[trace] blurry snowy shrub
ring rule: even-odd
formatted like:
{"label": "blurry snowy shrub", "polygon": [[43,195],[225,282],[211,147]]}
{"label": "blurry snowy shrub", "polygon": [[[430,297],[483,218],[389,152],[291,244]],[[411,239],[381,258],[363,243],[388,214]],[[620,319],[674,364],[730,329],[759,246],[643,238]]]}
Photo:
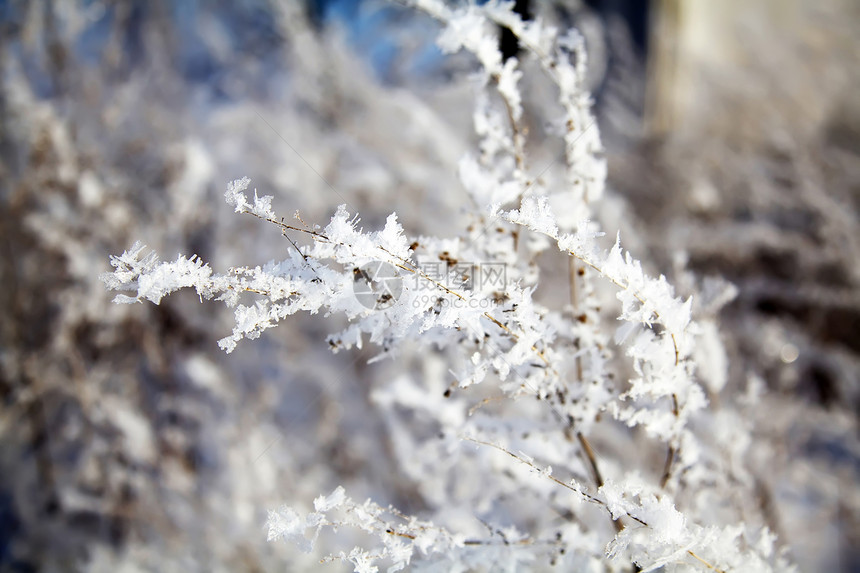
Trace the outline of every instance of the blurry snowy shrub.
{"label": "blurry snowy shrub", "polygon": [[[217,264],[265,252],[267,241],[219,207],[214,165],[236,173],[270,173],[275,163],[281,168],[266,183],[314,214],[328,204],[316,175],[303,181],[283,155],[280,138],[258,118],[271,115],[259,100],[235,102],[252,92],[253,80],[265,75],[267,89],[282,87],[286,67],[300,79],[276,104],[290,109],[272,120],[273,127],[315,142],[317,165],[344,163],[359,166],[345,170],[356,187],[396,185],[394,177],[381,178],[373,143],[385,147],[384,129],[369,143],[319,128],[348,112],[331,104],[344,91],[338,84],[317,90],[322,77],[355,63],[342,45],[308,33],[299,4],[285,3],[263,15],[279,30],[278,51],[261,63],[253,46],[238,51],[223,34],[207,33],[203,50],[221,57],[219,67],[238,71],[206,90],[173,57],[179,43],[201,49],[182,28],[197,25],[219,30],[210,4],[174,19],[170,9],[183,3],[110,3],[22,2],[4,5],[0,120],[0,243],[5,253],[0,258],[0,395],[4,399],[0,411],[0,570],[108,570],[131,566],[152,571],[265,569],[283,561],[288,550],[266,545],[258,529],[268,507],[280,501],[275,482],[311,473],[342,475],[352,471],[353,457],[335,451],[332,416],[314,417],[294,405],[297,395],[313,402],[315,412],[330,412],[335,397],[321,382],[343,374],[347,360],[283,365],[284,346],[299,347],[314,335],[296,325],[289,340],[259,344],[228,365],[207,335],[223,326],[223,317],[198,313],[194,298],[175,297],[151,308],[106,305],[104,288],[91,269],[105,265],[105,256],[144,235],[160,250],[196,252]],[[282,433],[275,422],[289,416],[297,433],[315,433],[314,444],[299,440],[288,451],[266,451]],[[374,84],[353,73],[352,96],[371,102]],[[312,482],[294,490],[313,497],[319,488]],[[326,65],[303,69],[301,65],[329,57]],[[220,538],[227,526],[234,528],[229,543]],[[326,450],[325,465],[317,463],[319,448]]]}
{"label": "blurry snowy shrub", "polygon": [[[102,278],[121,304],[146,300],[158,304],[173,291],[192,288],[200,299],[215,299],[233,310],[235,326],[218,344],[228,353],[296,312],[345,316],[349,324],[327,338],[333,352],[370,344],[378,350],[372,361],[389,361],[386,378],[374,381],[370,404],[348,404],[351,417],[382,417],[394,462],[389,480],[409,492],[410,512],[372,501],[356,502],[342,486],[315,499],[310,513],[287,506],[269,513],[269,540],[288,539],[309,552],[322,537],[338,532],[331,545],[345,544],[326,559],[350,562],[356,572],[386,570],[499,571],[550,569],[585,571],[789,571],[793,569],[769,525],[745,461],[752,442],[746,409],[755,407],[755,387],[741,397],[722,395],[728,367],[714,316],[733,296],[732,286],[712,280],[694,296],[680,297],[664,277],[654,277],[600,221],[606,174],[604,151],[585,88],[586,60],[582,37],[574,30],[560,31],[540,20],[522,21],[507,2],[452,7],[438,0],[405,1],[442,22],[439,46],[451,54],[465,49],[481,64],[472,80],[476,91],[473,123],[478,146],[458,162],[469,224],[456,236],[410,235],[393,212],[377,230],[365,230],[353,208],[343,203],[324,227],[278,216],[271,196],[248,195],[248,177],[230,183],[225,198],[236,212],[256,217],[284,235],[287,258],[262,265],[233,267],[219,274],[195,255],[163,262],[139,242],[110,261],[115,270]],[[355,281],[371,281],[361,269],[382,264],[397,270],[401,287],[396,295],[371,306],[355,297]],[[561,141],[562,177],[530,155],[530,134],[539,121]],[[534,296],[541,285],[541,260],[564,268],[570,297],[553,309]],[[523,77],[553,85],[557,100],[548,109],[523,109]],[[504,265],[505,283],[477,281],[462,289],[456,267],[464,261],[475,268]],[[501,59],[496,26],[510,30],[521,41],[522,58]],[[446,262],[442,277],[427,272],[426,260]]]}

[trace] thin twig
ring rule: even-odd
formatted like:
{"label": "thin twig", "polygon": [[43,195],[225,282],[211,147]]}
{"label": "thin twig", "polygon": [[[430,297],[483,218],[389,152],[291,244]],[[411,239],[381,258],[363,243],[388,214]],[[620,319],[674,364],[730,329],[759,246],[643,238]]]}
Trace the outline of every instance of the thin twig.
{"label": "thin twig", "polygon": [[[665,461],[663,474],[661,480],[661,488],[665,488],[671,477],[673,463],[678,453],[678,448],[674,445],[670,444],[668,448],[667,457],[666,461]],[[679,416],[679,406],[676,394],[672,393],[673,407],[673,413],[676,418]]]}
{"label": "thin twig", "polygon": [[[577,494],[586,500],[600,506],[609,511],[606,503],[598,498],[587,493],[578,488],[560,480],[548,473],[532,462],[519,456],[499,445],[467,436],[463,439],[482,445],[491,447],[505,453],[519,462],[528,466],[555,483]],[[649,526],[646,522],[633,515],[625,512],[627,516],[644,526]]]}
{"label": "thin twig", "polygon": [[[603,486],[604,481],[598,465],[598,461],[594,451],[587,439],[581,432],[577,432],[577,437],[588,461],[591,468],[595,483],[598,489]],[[615,531],[620,533],[625,528],[621,520],[616,519],[611,519]]]}
{"label": "thin twig", "polygon": [[[482,445],[494,448],[508,455],[523,464],[528,466],[557,484],[579,495],[588,501],[600,506],[609,511],[605,502],[569,484],[564,482],[553,476],[532,462],[522,457],[499,445],[467,436],[463,439]],[[710,569],[719,573],[729,573],[726,571],[718,568],[707,561],[690,550],[686,552]],[[643,520],[625,511],[625,515],[633,520],[646,527],[650,525]]]}
{"label": "thin twig", "polygon": [[708,562],[700,557],[692,551],[688,549],[687,553],[696,559],[700,562],[705,566],[712,570],[716,571],[718,573],[727,573],[726,571],[718,568]]}

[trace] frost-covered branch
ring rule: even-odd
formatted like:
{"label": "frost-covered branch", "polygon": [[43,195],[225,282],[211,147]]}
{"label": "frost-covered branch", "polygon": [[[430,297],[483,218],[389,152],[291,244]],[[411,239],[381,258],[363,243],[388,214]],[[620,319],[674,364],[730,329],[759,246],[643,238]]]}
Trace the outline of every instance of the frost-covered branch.
{"label": "frost-covered branch", "polygon": [[[464,373],[461,385],[480,382],[488,366],[506,377],[511,368],[524,367],[529,373],[517,375],[526,380],[542,374],[545,369],[529,366],[532,355],[547,365],[550,360],[540,342],[548,333],[530,307],[526,291],[514,288],[506,295],[520,301],[486,312],[490,301],[479,290],[462,291],[444,284],[457,277],[449,275],[439,279],[429,276],[412,257],[412,248],[394,214],[389,217],[384,229],[369,234],[358,228],[358,218],[350,216],[342,205],[326,228],[306,228],[290,225],[277,218],[271,208],[271,196],[255,197],[253,204],[243,193],[251,181],[246,178],[229,184],[226,201],[239,212],[253,215],[276,225],[284,231],[299,231],[311,237],[314,242],[306,248],[290,251],[290,259],[252,268],[234,268],[224,275],[216,274],[198,259],[181,256],[174,262],[160,262],[154,253],[144,254],[145,247],[138,242],[121,256],[112,257],[111,263],[115,270],[102,278],[110,289],[136,291],[136,296],[118,295],[114,302],[125,303],[147,300],[158,304],[164,296],[182,288],[194,288],[201,299],[215,299],[234,309],[236,325],[231,335],[218,342],[229,354],[243,338],[254,339],[286,317],[300,311],[316,313],[323,309],[328,313],[341,312],[355,322],[343,332],[330,338],[333,347],[362,346],[362,333],[369,333],[371,342],[393,351],[397,341],[442,329],[453,329],[479,341],[489,356]],[[366,280],[359,269],[371,263],[383,263],[402,271],[402,276],[387,277],[403,288],[396,298],[390,293],[381,291],[371,307],[355,295],[355,282]],[[258,295],[253,305],[240,304],[241,294]],[[437,334],[434,341],[443,345],[450,339]],[[416,282],[404,281],[409,274]],[[426,250],[432,241],[424,239]]]}
{"label": "frost-covered branch", "polygon": [[339,560],[351,563],[357,573],[378,571],[377,563],[388,562],[387,572],[400,571],[413,564],[413,559],[421,557],[422,567],[446,568],[468,566],[486,568],[510,569],[511,559],[530,560],[529,554],[533,551],[544,553],[559,549],[559,539],[542,542],[532,539],[513,529],[495,531],[497,538],[476,539],[453,533],[428,521],[405,515],[392,506],[385,508],[369,500],[359,504],[347,496],[343,487],[338,487],[329,496],[320,496],[314,500],[314,511],[303,517],[293,509],[285,506],[276,511],[270,511],[267,523],[269,541],[283,539],[296,543],[305,551],[310,552],[324,528],[352,528],[370,535],[377,545],[371,549],[356,547],[350,551],[328,556],[323,561]]}
{"label": "frost-covered branch", "polygon": [[[703,381],[713,396],[725,385],[724,374],[700,373],[705,339],[709,354],[720,357],[721,346],[713,323],[694,320],[694,298],[678,296],[665,276],[652,277],[617,239],[608,252],[600,247],[603,226],[596,206],[605,189],[606,165],[585,82],[586,57],[582,38],[575,30],[562,34],[542,21],[523,21],[508,1],[452,6],[439,0],[406,1],[444,24],[439,44],[447,54],[464,50],[479,62],[473,120],[479,148],[459,162],[459,179],[470,202],[468,228],[452,237],[408,236],[393,212],[381,230],[365,231],[342,204],[325,226],[286,222],[275,213],[272,196],[247,196],[248,178],[229,183],[225,200],[238,213],[251,215],[277,227],[287,239],[285,260],[218,273],[194,256],[163,263],[139,243],[110,261],[115,271],[102,278],[121,304],[146,300],[156,304],[173,291],[193,288],[201,300],[216,299],[234,310],[235,327],[219,344],[227,352],[297,312],[343,314],[350,324],[328,338],[335,352],[371,341],[397,370],[374,385],[368,396],[385,431],[392,463],[421,506],[421,516],[407,516],[390,506],[353,502],[342,487],[314,501],[315,510],[304,516],[287,506],[269,515],[269,539],[287,539],[310,551],[325,529],[350,529],[369,535],[370,544],[330,555],[352,564],[356,571],[375,571],[385,561],[393,572],[407,567],[443,570],[515,570],[543,559],[571,570],[619,571],[633,563],[646,572],[666,567],[721,571],[769,571],[790,569],[768,529],[747,523],[744,508],[709,509],[707,502],[725,491],[708,476],[718,472],[742,474],[742,444],[727,448],[728,438],[708,436],[709,426],[732,417],[711,412]],[[562,117],[544,117],[565,152],[563,183],[529,172],[521,81],[531,73],[542,74],[555,86]],[[570,303],[555,309],[534,300],[542,280],[540,256],[569,262]],[[509,28],[526,49],[522,59],[501,60],[494,26]],[[459,437],[502,451],[519,464],[487,454],[485,447],[467,451]],[[483,523],[493,534],[484,539],[470,528]],[[601,311],[607,292],[617,300]],[[731,450],[731,463],[720,461]]]}

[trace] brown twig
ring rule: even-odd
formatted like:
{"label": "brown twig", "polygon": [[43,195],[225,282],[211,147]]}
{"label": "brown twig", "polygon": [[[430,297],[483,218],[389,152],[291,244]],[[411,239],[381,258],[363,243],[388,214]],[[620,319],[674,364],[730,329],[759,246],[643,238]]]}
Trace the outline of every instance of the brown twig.
{"label": "brown twig", "polygon": [[[557,484],[576,493],[588,501],[600,506],[609,511],[605,502],[569,484],[562,481],[548,473],[534,463],[515,454],[502,446],[467,436],[465,439],[481,445],[492,447],[508,455],[523,464],[528,466]],[[718,568],[707,561],[695,553],[691,550],[687,550],[687,553],[708,568],[719,573],[729,573],[726,571]],[[649,527],[649,524],[643,520],[625,511],[625,515],[645,527]]]}
{"label": "brown twig", "polygon": [[[664,465],[664,469],[660,484],[661,488],[665,488],[671,477],[672,467],[676,456],[678,452],[675,445],[670,444],[668,448],[667,457]],[[679,407],[676,393],[672,394],[673,406],[673,413],[677,419],[679,415]]]}

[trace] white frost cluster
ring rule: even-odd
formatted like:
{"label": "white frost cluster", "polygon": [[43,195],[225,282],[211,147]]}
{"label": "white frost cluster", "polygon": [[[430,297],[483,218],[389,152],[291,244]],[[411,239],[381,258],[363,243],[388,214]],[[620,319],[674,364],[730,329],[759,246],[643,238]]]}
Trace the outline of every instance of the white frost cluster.
{"label": "white frost cluster", "polygon": [[234,207],[236,213],[250,213],[264,219],[274,219],[274,214],[271,207],[272,196],[268,196],[258,197],[256,189],[254,193],[254,200],[253,205],[249,202],[244,192],[250,184],[250,178],[244,177],[230,183],[225,194],[225,198],[228,204]]}
{"label": "white frost cluster", "polygon": [[283,539],[297,543],[304,551],[311,551],[323,527],[353,527],[377,537],[381,545],[379,550],[371,552],[356,547],[348,553],[342,552],[336,556],[330,556],[327,560],[338,559],[351,563],[357,573],[378,571],[377,562],[388,560],[391,564],[386,570],[391,573],[405,569],[411,563],[414,553],[425,557],[437,554],[435,558],[443,562],[450,554],[462,551],[465,547],[464,539],[430,523],[412,518],[405,518],[394,508],[384,508],[369,500],[359,505],[346,495],[344,488],[339,486],[330,495],[318,497],[314,502],[314,511],[303,517],[290,507],[283,507],[276,511],[270,511],[267,524],[269,541]]}
{"label": "white frost cluster", "polygon": [[209,281],[212,270],[195,256],[188,258],[180,255],[174,262],[159,262],[157,255],[152,251],[141,258],[146,248],[143,244],[137,242],[120,256],[111,256],[111,264],[116,270],[112,273],[103,275],[102,279],[109,288],[116,290],[125,290],[136,291],[136,296],[117,295],[113,302],[122,303],[140,302],[145,299],[158,305],[164,296],[182,288],[194,287],[201,297],[210,298]]}

